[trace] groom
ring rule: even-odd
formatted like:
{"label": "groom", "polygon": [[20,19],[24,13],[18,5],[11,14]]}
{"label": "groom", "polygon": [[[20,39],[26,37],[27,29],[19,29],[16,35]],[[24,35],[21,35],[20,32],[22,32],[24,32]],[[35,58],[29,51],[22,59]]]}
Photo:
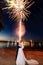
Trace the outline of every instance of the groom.
{"label": "groom", "polygon": [[16,51],[16,58],[17,60],[18,53],[20,46],[19,47],[19,42],[17,42]]}

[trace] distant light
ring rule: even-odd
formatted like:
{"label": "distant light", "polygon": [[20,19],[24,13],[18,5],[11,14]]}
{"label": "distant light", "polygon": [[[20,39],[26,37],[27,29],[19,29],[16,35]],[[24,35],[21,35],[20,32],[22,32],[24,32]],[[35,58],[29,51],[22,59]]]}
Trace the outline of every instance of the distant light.
{"label": "distant light", "polygon": [[41,43],[39,43],[40,48],[41,47]]}

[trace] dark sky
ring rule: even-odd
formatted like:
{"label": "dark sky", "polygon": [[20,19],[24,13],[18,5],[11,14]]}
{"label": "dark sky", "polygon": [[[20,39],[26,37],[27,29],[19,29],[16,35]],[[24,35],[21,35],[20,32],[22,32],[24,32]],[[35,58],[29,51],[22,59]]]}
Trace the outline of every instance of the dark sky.
{"label": "dark sky", "polygon": [[[26,33],[23,38],[25,38],[27,40],[33,39],[34,40],[43,40],[43,0],[35,0],[35,4],[31,6],[29,10],[31,11],[31,13],[29,17],[28,16],[28,20],[27,22],[25,19],[24,24],[26,28]],[[9,14],[6,13],[7,11],[8,10],[4,11],[3,15],[2,13],[1,15],[3,19],[3,21],[2,21],[6,27],[5,26],[5,30],[4,28],[0,33],[0,35],[5,35],[13,37],[13,32],[15,29],[16,25],[17,25],[15,21],[9,18]],[[4,2],[3,3],[2,5],[4,6],[2,6],[0,7],[5,7],[5,5],[4,5],[3,4],[6,4]],[[14,36],[15,38],[15,35]]]}

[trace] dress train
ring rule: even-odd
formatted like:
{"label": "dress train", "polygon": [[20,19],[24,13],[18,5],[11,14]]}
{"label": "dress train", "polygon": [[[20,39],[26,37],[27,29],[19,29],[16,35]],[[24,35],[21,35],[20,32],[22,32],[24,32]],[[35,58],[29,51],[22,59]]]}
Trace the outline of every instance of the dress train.
{"label": "dress train", "polygon": [[26,64],[33,65],[39,65],[39,62],[37,60],[33,59],[27,60],[28,59],[24,60],[28,63]]}
{"label": "dress train", "polygon": [[27,63],[29,65],[38,65],[40,63],[38,61],[33,59],[27,60],[25,56],[22,48],[19,48],[18,54],[16,62],[16,65],[25,65]]}

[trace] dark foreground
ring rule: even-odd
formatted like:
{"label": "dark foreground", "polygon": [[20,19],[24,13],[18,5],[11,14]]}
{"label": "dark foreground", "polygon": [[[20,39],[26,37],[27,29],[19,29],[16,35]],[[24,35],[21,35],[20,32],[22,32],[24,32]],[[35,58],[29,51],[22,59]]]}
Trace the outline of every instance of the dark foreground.
{"label": "dark foreground", "polygon": [[[0,49],[0,65],[15,65],[15,59],[16,51],[11,49]],[[41,64],[38,65],[43,65],[43,51],[28,51],[24,50],[24,53],[27,59],[32,59],[30,58],[35,59]]]}

